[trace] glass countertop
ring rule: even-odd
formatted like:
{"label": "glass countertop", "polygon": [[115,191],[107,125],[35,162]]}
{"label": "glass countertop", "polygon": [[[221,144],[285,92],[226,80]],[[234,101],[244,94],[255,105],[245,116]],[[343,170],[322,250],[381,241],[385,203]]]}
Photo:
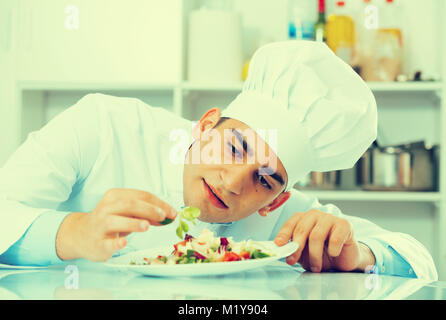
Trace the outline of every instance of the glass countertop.
{"label": "glass countertop", "polygon": [[281,261],[267,266],[243,272],[224,275],[193,277],[152,277],[108,268],[102,264],[82,261],[69,264],[47,268],[28,270],[16,270],[0,269],[0,299],[53,300],[87,299],[152,300],[296,300],[336,300],[395,299],[442,300],[446,299],[446,282],[436,281],[435,282],[416,279],[361,273],[339,273],[331,272],[318,274],[306,272],[298,266],[292,267]]}

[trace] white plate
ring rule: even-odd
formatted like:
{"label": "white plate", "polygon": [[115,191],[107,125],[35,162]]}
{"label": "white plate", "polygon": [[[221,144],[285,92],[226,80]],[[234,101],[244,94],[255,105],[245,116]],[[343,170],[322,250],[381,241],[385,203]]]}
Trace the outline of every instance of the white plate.
{"label": "white plate", "polygon": [[144,257],[150,258],[159,255],[169,255],[173,250],[171,246],[167,247],[149,249],[136,251],[117,257],[109,259],[105,264],[105,266],[118,269],[122,271],[129,271],[154,276],[201,276],[225,274],[244,271],[264,266],[280,259],[288,256],[295,252],[298,248],[298,243],[290,242],[283,246],[279,247],[272,241],[257,241],[274,252],[277,255],[265,258],[240,261],[187,264],[165,265],[130,265],[130,261],[142,261]]}

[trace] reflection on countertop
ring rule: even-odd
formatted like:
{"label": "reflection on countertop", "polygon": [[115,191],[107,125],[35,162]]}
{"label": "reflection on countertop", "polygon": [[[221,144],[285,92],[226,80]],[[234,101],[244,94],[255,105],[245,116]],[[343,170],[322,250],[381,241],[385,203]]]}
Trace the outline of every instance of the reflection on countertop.
{"label": "reflection on countertop", "polygon": [[268,266],[238,273],[217,276],[172,278],[143,276],[109,269],[101,264],[81,261],[67,265],[35,270],[0,270],[0,299],[10,299],[45,300],[98,299],[105,300],[114,299],[125,300],[130,299],[161,300],[318,300],[409,299],[446,299],[446,282],[434,282],[415,279],[360,273],[328,273],[314,274],[297,267],[291,267],[280,261]]}

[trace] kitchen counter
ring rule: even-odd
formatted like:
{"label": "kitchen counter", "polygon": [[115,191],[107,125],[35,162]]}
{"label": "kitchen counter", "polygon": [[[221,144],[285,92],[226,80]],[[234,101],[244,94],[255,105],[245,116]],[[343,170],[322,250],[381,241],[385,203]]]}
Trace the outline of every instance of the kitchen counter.
{"label": "kitchen counter", "polygon": [[81,261],[71,264],[31,270],[0,270],[0,299],[37,299],[48,300],[93,299],[148,300],[206,300],[210,299],[227,300],[301,300],[327,299],[331,300],[344,299],[352,300],[375,299],[446,299],[446,282],[435,282],[399,277],[360,273],[328,273],[314,274],[297,267],[291,267],[280,261],[268,266],[239,273],[215,276],[180,278],[149,277],[110,269],[99,263]]}

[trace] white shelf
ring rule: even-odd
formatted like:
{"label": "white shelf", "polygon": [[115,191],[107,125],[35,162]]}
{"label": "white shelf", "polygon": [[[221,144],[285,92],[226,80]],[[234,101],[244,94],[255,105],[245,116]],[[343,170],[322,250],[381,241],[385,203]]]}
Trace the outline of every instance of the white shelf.
{"label": "white shelf", "polygon": [[[368,85],[373,92],[423,92],[430,91],[434,92],[439,91],[443,89],[443,82],[367,82]],[[183,89],[198,91],[241,91],[243,87],[243,82],[206,84],[207,83],[192,83],[186,81],[181,84]]]}
{"label": "white shelf", "polygon": [[[229,91],[234,92],[241,91],[243,87],[243,82],[226,82],[204,83],[197,83],[186,81],[179,83],[169,83],[137,82],[133,83],[129,82],[61,82],[55,81],[51,82],[45,81],[23,81],[18,83],[20,90],[27,90],[55,91],[84,90],[172,90],[176,88],[180,88],[184,90],[195,91]],[[392,83],[384,82],[367,82],[373,92],[411,92],[438,91],[443,89],[443,82],[396,82]]]}
{"label": "white shelf", "polygon": [[172,90],[177,87],[175,83],[156,83],[150,82],[146,83],[142,82],[115,82],[117,81],[109,82],[79,82],[39,81],[22,81],[18,83],[19,90],[50,91],[89,91],[93,90],[116,91],[123,91],[128,90],[143,91],[147,90],[154,91],[165,91]]}
{"label": "white shelf", "polygon": [[303,190],[298,190],[304,193],[316,197],[321,200],[353,201],[376,201],[399,202],[437,202],[441,200],[441,196],[440,192],[407,192],[373,191],[325,191]]}
{"label": "white shelf", "polygon": [[437,91],[442,90],[443,83],[438,81],[439,82],[390,82],[392,83],[384,82],[369,82],[367,83],[372,91],[377,92],[396,92],[400,91],[409,92]]}
{"label": "white shelf", "polygon": [[235,82],[231,83],[231,82],[202,83],[194,83],[186,81],[181,84],[182,89],[186,90],[195,91],[233,91],[238,92],[236,91],[241,91],[243,87],[243,82]]}

